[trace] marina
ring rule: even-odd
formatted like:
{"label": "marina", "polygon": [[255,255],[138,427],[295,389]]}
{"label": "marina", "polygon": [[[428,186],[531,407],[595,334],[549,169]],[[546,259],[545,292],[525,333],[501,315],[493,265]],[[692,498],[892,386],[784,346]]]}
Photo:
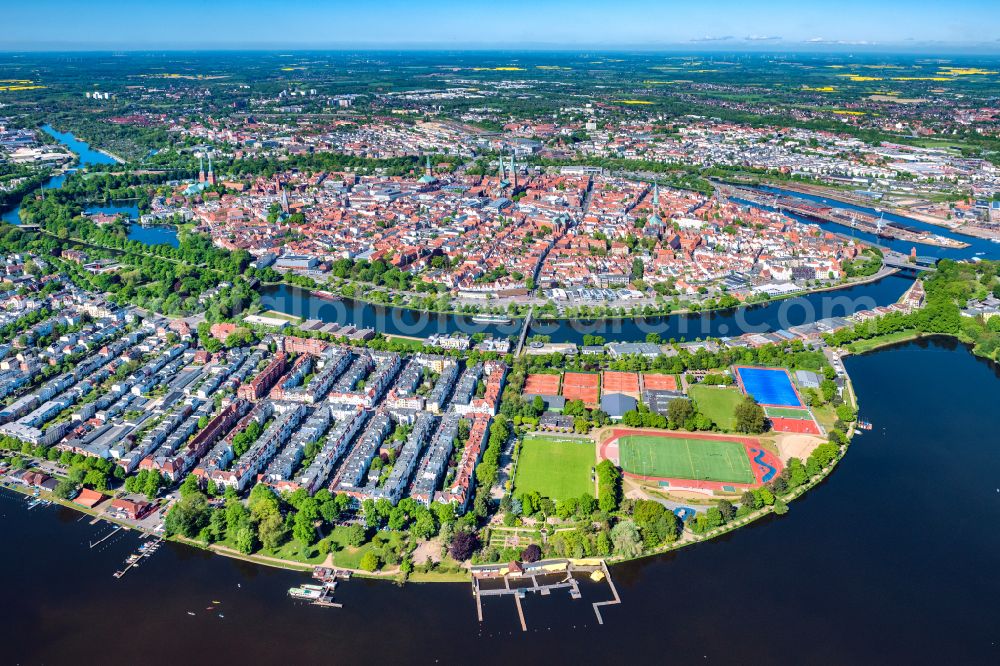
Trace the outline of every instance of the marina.
{"label": "marina", "polygon": [[113,577],[120,579],[131,570],[139,567],[141,560],[151,557],[161,546],[163,541],[160,537],[152,541],[144,541],[139,547],[137,551],[126,558],[124,568],[115,572]]}

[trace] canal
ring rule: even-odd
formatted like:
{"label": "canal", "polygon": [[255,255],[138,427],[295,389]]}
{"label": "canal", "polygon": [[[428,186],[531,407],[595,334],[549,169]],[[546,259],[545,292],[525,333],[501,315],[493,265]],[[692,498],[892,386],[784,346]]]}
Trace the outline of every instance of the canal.
{"label": "canal", "polygon": [[405,585],[355,579],[337,588],[343,610],[322,609],[290,601],[284,591],[306,580],[304,575],[261,567],[170,543],[120,581],[111,576],[138,541],[126,533],[91,551],[86,544],[109,532],[108,526],[91,526],[75,512],[51,507],[26,511],[23,498],[0,491],[0,516],[5,546],[0,552],[5,577],[0,640],[6,664],[71,663],[90,653],[106,664],[174,664],[180,659],[255,664],[292,663],[506,663],[941,664],[1000,664],[1000,577],[996,576],[1000,515],[999,370],[950,340],[932,339],[845,359],[866,416],[875,429],[858,437],[833,475],[791,506],[787,516],[769,518],[720,538],[664,556],[616,566],[612,570],[623,604],[604,609],[605,625],[597,626],[589,602],[599,600],[589,588],[578,602],[562,594],[525,600],[528,633],[521,633],[510,599],[487,603],[484,625],[478,624],[469,584]]}

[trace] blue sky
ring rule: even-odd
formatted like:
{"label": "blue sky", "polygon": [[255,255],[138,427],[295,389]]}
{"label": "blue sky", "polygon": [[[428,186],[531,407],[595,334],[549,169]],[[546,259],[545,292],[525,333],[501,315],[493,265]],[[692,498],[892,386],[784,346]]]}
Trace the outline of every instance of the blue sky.
{"label": "blue sky", "polygon": [[467,48],[539,47],[544,48],[652,48],[798,50],[805,48],[999,52],[1000,48],[1000,0],[683,0],[533,0],[351,0],[171,0],[4,0],[0,15],[0,50],[71,50],[249,48],[354,48],[358,47]]}

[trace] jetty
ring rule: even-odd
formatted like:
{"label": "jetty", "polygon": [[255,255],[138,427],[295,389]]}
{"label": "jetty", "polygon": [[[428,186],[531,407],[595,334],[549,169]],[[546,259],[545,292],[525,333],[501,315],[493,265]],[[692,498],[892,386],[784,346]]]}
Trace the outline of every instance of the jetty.
{"label": "jetty", "polygon": [[313,569],[312,577],[320,584],[305,584],[288,589],[288,595],[294,599],[307,601],[312,605],[329,608],[342,608],[342,604],[334,601],[334,594],[339,581],[345,581],[350,580],[351,572],[347,570],[343,570],[320,566]]}
{"label": "jetty", "polygon": [[[591,603],[599,625],[604,622],[600,607],[619,604],[621,601],[604,560],[549,559],[531,563],[512,562],[508,564],[479,565],[471,567],[473,595],[476,601],[477,617],[481,623],[484,619],[482,601],[484,597],[513,597],[522,631],[527,631],[527,623],[521,601],[530,593],[548,596],[554,591],[567,590],[572,601],[582,599],[579,581],[573,574],[586,573],[595,581],[606,580],[612,595],[612,599]],[[557,576],[554,582],[545,582],[539,577]],[[503,587],[498,586],[502,581]]]}
{"label": "jetty", "polygon": [[119,525],[116,528],[100,539],[98,541],[89,543],[89,548],[92,549],[124,529],[124,527]]}
{"label": "jetty", "polygon": [[158,537],[155,541],[142,543],[137,552],[129,555],[125,562],[126,567],[114,573],[114,577],[118,579],[122,578],[128,571],[139,566],[139,562],[144,558],[148,558],[158,550],[162,544],[163,539]]}

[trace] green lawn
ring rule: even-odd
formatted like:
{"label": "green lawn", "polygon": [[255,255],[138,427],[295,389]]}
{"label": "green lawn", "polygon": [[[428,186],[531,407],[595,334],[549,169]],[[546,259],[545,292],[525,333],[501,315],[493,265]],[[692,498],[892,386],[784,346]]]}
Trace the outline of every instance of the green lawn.
{"label": "green lawn", "polygon": [[619,438],[620,463],[625,471],[647,476],[725,482],[754,483],[754,478],[746,451],[742,443],[729,441],[679,437],[632,435]]}
{"label": "green lawn", "polygon": [[268,310],[260,314],[263,316],[286,320],[293,324],[301,323],[305,320],[300,317],[274,310]]}
{"label": "green lawn", "polygon": [[722,430],[732,431],[735,425],[734,412],[736,406],[744,399],[742,394],[737,388],[727,388],[697,384],[689,387],[689,395],[695,402],[700,412],[712,419]]}
{"label": "green lawn", "polygon": [[333,528],[327,537],[333,547],[331,551],[333,556],[333,561],[335,565],[353,569],[359,569],[361,560],[365,553],[371,550],[379,551],[380,545],[379,541],[385,541],[395,547],[402,541],[403,535],[397,532],[382,532],[378,534],[370,541],[359,547],[348,546],[347,539],[349,528],[338,526]]}
{"label": "green lawn", "polygon": [[766,407],[765,412],[768,417],[773,417],[803,420],[811,420],[811,416],[808,410],[785,407]]}
{"label": "green lawn", "polygon": [[274,551],[262,547],[256,554],[271,557],[302,562],[315,565],[321,563],[326,559],[326,555],[320,553],[318,546],[314,545],[304,548],[294,539],[290,539]]}
{"label": "green lawn", "polygon": [[584,493],[594,494],[595,490],[591,477],[591,468],[596,464],[595,445],[587,440],[573,440],[556,437],[530,436],[525,438],[521,445],[514,486],[517,495],[536,490],[542,496],[555,500],[578,497]]}
{"label": "green lawn", "polygon": [[413,339],[408,337],[391,335],[385,336],[392,342],[396,344],[409,349],[418,350],[422,349],[427,343],[427,341],[423,339]]}
{"label": "green lawn", "polygon": [[906,341],[920,337],[921,333],[915,330],[906,330],[879,336],[865,340],[859,340],[848,344],[848,348],[852,353],[859,354],[900,342]]}

